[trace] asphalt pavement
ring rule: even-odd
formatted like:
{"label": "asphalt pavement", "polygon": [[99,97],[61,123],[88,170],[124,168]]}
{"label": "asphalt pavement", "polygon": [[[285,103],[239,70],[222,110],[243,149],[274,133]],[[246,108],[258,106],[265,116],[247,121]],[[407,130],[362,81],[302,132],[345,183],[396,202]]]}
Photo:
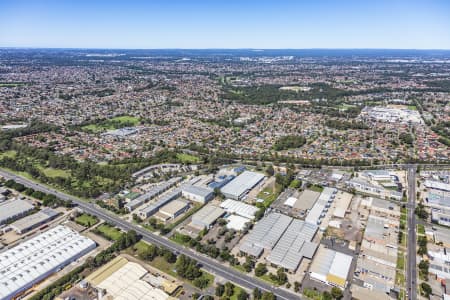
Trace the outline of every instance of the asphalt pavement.
{"label": "asphalt pavement", "polygon": [[407,266],[407,287],[408,299],[414,300],[417,299],[417,289],[416,246],[416,218],[415,214],[416,200],[416,193],[415,189],[416,185],[416,166],[409,166],[407,170],[408,184],[408,203],[407,207],[408,211],[407,217],[408,223],[408,241],[407,245],[408,249],[407,253],[408,253],[407,257],[408,261]]}
{"label": "asphalt pavement", "polygon": [[217,261],[202,254],[197,253],[166,238],[152,233],[141,227],[133,224],[122,219],[116,215],[92,203],[87,202],[75,197],[53,189],[45,185],[40,184],[28,179],[4,170],[0,170],[0,175],[7,179],[12,179],[26,186],[49,194],[53,194],[61,199],[72,202],[89,214],[95,215],[111,224],[125,231],[134,230],[140,235],[144,241],[169,249],[178,255],[183,254],[198,261],[206,271],[224,278],[241,286],[252,290],[256,287],[263,291],[269,291],[275,294],[278,299],[284,299],[288,300],[295,299],[301,299],[300,295],[287,290],[283,288],[273,286],[258,279],[247,275],[230,267],[223,265]]}

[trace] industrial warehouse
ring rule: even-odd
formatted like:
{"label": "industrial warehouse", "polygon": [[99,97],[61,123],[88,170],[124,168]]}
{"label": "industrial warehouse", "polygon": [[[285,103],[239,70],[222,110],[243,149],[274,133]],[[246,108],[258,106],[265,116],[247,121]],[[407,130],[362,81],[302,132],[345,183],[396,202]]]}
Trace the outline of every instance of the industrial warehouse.
{"label": "industrial warehouse", "polygon": [[203,228],[209,229],[213,224],[216,220],[225,214],[225,210],[219,207],[212,205],[207,205],[201,209],[196,213],[193,215],[192,220],[190,224],[191,227],[195,227],[201,230],[205,229]]}
{"label": "industrial warehouse", "polygon": [[258,208],[254,206],[238,201],[237,201],[229,199],[226,200],[220,204],[220,207],[224,209],[229,213],[238,215],[247,219],[254,219],[255,214],[258,210]]}
{"label": "industrial warehouse", "polygon": [[34,206],[27,201],[18,199],[9,200],[0,204],[0,225],[4,224],[22,217],[33,210]]}
{"label": "industrial warehouse", "polygon": [[30,288],[35,284],[41,281],[92,250],[96,248],[96,243],[88,238],[80,235],[71,229],[61,225],[59,225],[4,252],[0,253],[0,299],[11,299]]}
{"label": "industrial warehouse", "polygon": [[332,286],[336,286],[342,289],[346,287],[347,283],[347,279],[352,261],[352,257],[348,255],[329,249],[327,249],[322,246],[318,249],[315,259],[311,265],[310,272],[311,279],[312,278]]}
{"label": "industrial warehouse", "polygon": [[19,234],[22,234],[31,230],[54,219],[58,216],[58,213],[54,210],[50,208],[45,208],[40,211],[34,214],[25,217],[21,219],[16,221],[9,226]]}
{"label": "industrial warehouse", "polygon": [[131,201],[125,205],[125,208],[130,212],[152,199],[160,195],[176,184],[182,180],[182,178],[178,177],[176,177],[164,182],[157,185],[146,193]]}
{"label": "industrial warehouse", "polygon": [[246,237],[240,247],[240,252],[257,258],[261,256],[264,250],[270,250],[267,260],[272,264],[281,267],[291,272],[296,271],[303,257],[312,259],[317,248],[317,244],[311,242],[315,235],[318,229],[316,225],[310,224],[303,221],[294,219],[285,215],[278,213],[271,213],[259,222],[255,226],[251,233]]}
{"label": "industrial warehouse", "polygon": [[101,294],[105,294],[105,298],[128,300],[151,299],[157,300],[176,299],[168,295],[173,293],[179,288],[180,284],[170,282],[160,277],[155,276],[147,271],[144,267],[137,263],[128,261],[125,257],[118,256],[107,264],[89,275],[85,280],[93,287],[100,291]]}
{"label": "industrial warehouse", "polygon": [[232,180],[227,184],[221,188],[221,193],[227,198],[235,200],[241,200],[245,197],[247,193],[261,182],[265,177],[263,174],[249,171],[245,171]]}

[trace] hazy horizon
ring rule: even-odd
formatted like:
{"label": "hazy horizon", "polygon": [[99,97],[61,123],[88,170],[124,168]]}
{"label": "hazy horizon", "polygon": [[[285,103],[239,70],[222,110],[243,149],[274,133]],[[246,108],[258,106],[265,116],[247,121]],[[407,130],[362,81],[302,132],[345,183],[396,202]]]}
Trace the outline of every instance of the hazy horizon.
{"label": "hazy horizon", "polygon": [[50,0],[32,1],[28,0],[0,1],[0,28],[8,28],[0,32],[0,47],[21,48],[125,49],[384,49],[449,50],[450,46],[450,2],[442,0],[421,1],[415,0],[382,1],[370,2],[352,0],[340,1],[321,0],[317,1],[257,1],[253,0],[243,1],[232,0],[221,4],[202,0],[188,1],[141,1],[137,0],[124,2],[100,0],[71,2]]}

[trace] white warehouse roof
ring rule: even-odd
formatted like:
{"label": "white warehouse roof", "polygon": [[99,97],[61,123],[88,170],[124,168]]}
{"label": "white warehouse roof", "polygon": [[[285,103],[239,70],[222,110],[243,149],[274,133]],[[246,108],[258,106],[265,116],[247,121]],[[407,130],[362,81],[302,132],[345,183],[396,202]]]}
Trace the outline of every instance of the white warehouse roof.
{"label": "white warehouse roof", "polygon": [[316,202],[312,208],[309,212],[305,220],[308,223],[312,224],[317,225],[321,223],[321,220],[325,213],[327,207],[331,206],[330,205],[329,203],[333,200],[335,196],[334,195],[338,191],[334,188],[325,187],[323,191]]}
{"label": "white warehouse roof", "polygon": [[289,197],[284,203],[284,205],[292,207],[294,207],[294,206],[298,199],[294,197]]}
{"label": "white warehouse roof", "polygon": [[335,285],[340,287],[345,288],[347,282],[347,278],[350,268],[353,257],[327,248],[321,245],[311,265],[310,270],[310,274],[312,278],[316,279],[331,285]]}
{"label": "white warehouse roof", "polygon": [[241,216],[235,215],[231,215],[227,218],[228,222],[226,226],[229,229],[233,229],[237,231],[240,231],[244,229],[246,224],[247,223],[251,222],[251,220],[247,218]]}
{"label": "white warehouse roof", "polygon": [[66,226],[59,225],[0,254],[0,299],[11,299],[17,294],[28,289],[38,282],[44,279],[61,268],[87,253],[96,247],[95,242],[81,235]]}
{"label": "white warehouse roof", "polygon": [[450,184],[447,184],[442,182],[430,180],[426,180],[424,184],[425,186],[425,187],[433,189],[441,190],[446,191],[450,191]]}
{"label": "white warehouse roof", "polygon": [[34,206],[30,203],[24,200],[17,199],[15,200],[11,200],[0,203],[0,224],[2,224],[6,222],[10,219],[14,218],[34,209]]}
{"label": "white warehouse roof", "polygon": [[264,179],[265,176],[263,174],[249,171],[245,171],[235,178],[223,187],[222,186],[221,192],[227,197],[232,198],[236,200],[240,199],[243,195],[257,185],[260,181]]}
{"label": "white warehouse roof", "polygon": [[229,199],[226,200],[220,204],[220,207],[231,213],[233,213],[249,219],[254,219],[255,214],[258,210],[258,208],[254,206],[238,201],[237,201]]}
{"label": "white warehouse roof", "polygon": [[97,286],[106,290],[107,294],[113,297],[113,299],[120,300],[136,300],[141,299],[164,300],[169,298],[169,296],[161,290],[154,287],[142,279],[149,272],[138,264],[133,262],[128,262],[123,266],[108,277]]}

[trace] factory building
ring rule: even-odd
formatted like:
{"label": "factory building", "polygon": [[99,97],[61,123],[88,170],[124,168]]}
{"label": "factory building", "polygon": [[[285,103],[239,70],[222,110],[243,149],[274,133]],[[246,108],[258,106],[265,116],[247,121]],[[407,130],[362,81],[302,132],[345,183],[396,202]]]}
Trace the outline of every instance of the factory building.
{"label": "factory building", "polygon": [[176,189],[164,195],[154,203],[152,203],[149,205],[138,210],[138,216],[143,219],[145,219],[149,217],[158,211],[161,207],[165,205],[171,201],[181,197],[181,189]]}
{"label": "factory building", "polygon": [[252,231],[246,236],[241,244],[240,249],[241,253],[254,257],[260,257],[265,249],[271,252],[266,258],[272,265],[282,268],[290,272],[295,272],[304,257],[311,259],[314,255],[318,245],[312,241],[318,229],[317,225],[312,224],[278,213],[271,213],[265,217],[255,225]]}
{"label": "factory building", "polygon": [[450,192],[450,184],[445,183],[438,181],[429,180],[425,180],[424,185],[426,188],[438,190],[443,191]]}
{"label": "factory building", "polygon": [[180,177],[176,177],[169,180],[159,184],[154,187],[144,194],[126,204],[125,208],[130,212],[134,210],[145,203],[146,203],[152,199],[153,199],[160,195],[175,185],[183,179]]}
{"label": "factory building", "polygon": [[202,203],[206,203],[214,198],[214,192],[212,189],[199,186],[191,185],[186,185],[181,188],[182,190],[182,196],[187,199],[193,201]]}
{"label": "factory building", "polygon": [[338,287],[344,290],[347,284],[347,279],[352,261],[352,256],[348,255],[320,246],[310,268],[310,276],[311,278],[322,282],[329,285]]}
{"label": "factory building", "polygon": [[163,221],[167,221],[171,219],[174,219],[188,210],[190,206],[188,205],[190,204],[185,201],[176,199],[161,207],[159,210],[154,216],[158,219],[162,220]]}
{"label": "factory building", "polygon": [[219,207],[212,205],[207,205],[201,209],[196,213],[192,216],[192,220],[190,224],[193,227],[197,228],[201,230],[205,228],[208,229],[212,226],[217,219],[221,217],[225,214],[225,210]]}
{"label": "factory building", "polygon": [[260,183],[265,177],[263,174],[249,171],[245,171],[235,178],[223,187],[221,189],[221,193],[227,198],[235,200],[241,200],[245,197],[247,193]]}
{"label": "factory building", "polygon": [[0,225],[4,224],[22,217],[34,209],[34,206],[30,203],[24,200],[16,199],[11,200],[0,203]]}
{"label": "factory building", "polygon": [[226,219],[228,222],[226,225],[227,228],[230,229],[238,231],[242,231],[245,228],[246,224],[251,223],[251,220],[247,218],[237,215],[231,215],[226,218]]}
{"label": "factory building", "polygon": [[274,247],[288,227],[292,220],[290,217],[279,213],[271,213],[258,222],[250,233],[244,237],[244,239],[240,246],[239,250],[243,253],[250,256],[255,257],[260,257],[265,249],[270,250]]}
{"label": "factory building", "polygon": [[257,207],[238,201],[237,201],[229,199],[226,200],[220,204],[220,207],[224,209],[229,213],[235,214],[248,219],[252,219],[256,218],[254,217],[258,209]]}
{"label": "factory building", "polygon": [[36,213],[23,218],[15,222],[10,225],[11,228],[17,232],[15,233],[21,234],[25,233],[46,223],[56,218],[60,214],[54,210],[50,208],[44,208],[44,209]]}
{"label": "factory building", "polygon": [[320,195],[318,199],[312,208],[309,212],[305,220],[308,223],[315,225],[321,224],[322,220],[325,216],[335,197],[337,190],[333,188],[325,187],[323,191]]}
{"label": "factory building", "polygon": [[0,253],[0,299],[12,299],[61,269],[75,260],[88,253],[96,247],[95,242],[67,227],[59,225],[6,251]]}
{"label": "factory building", "polygon": [[106,292],[104,299],[125,299],[129,300],[148,299],[158,300],[175,299],[169,296],[179,289],[180,284],[170,282],[160,277],[157,277],[150,273],[138,263],[128,261],[126,258],[119,256],[114,259],[88,276],[85,281],[97,289]]}
{"label": "factory building", "polygon": [[316,251],[318,244],[311,242],[315,235],[318,229],[318,227],[300,220],[293,219],[291,223],[271,252],[267,259],[271,264],[285,269],[290,272],[295,272],[300,264],[303,257],[310,259],[312,259]]}
{"label": "factory building", "polygon": [[208,182],[208,187],[212,189],[216,189],[217,188],[219,189],[226,185],[228,183],[236,177],[233,175],[229,175],[227,176],[220,176],[215,180],[209,183]]}

